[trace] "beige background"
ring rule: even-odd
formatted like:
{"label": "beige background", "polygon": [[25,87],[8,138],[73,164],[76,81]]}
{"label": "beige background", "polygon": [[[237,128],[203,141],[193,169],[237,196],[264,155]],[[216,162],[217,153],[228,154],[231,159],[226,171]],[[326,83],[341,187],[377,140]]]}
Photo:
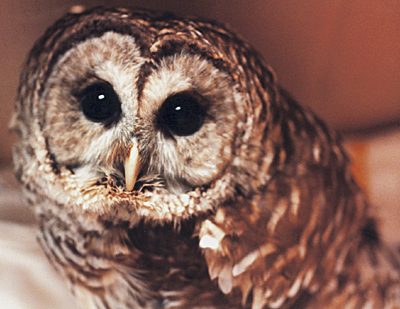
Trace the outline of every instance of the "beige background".
{"label": "beige background", "polygon": [[0,47],[0,163],[10,162],[10,149],[13,137],[7,129],[17,87],[19,71],[27,53],[35,41],[49,25],[66,12],[71,5],[82,4],[89,6],[102,4],[115,5],[130,5],[170,11],[185,15],[197,15],[220,20],[228,23],[251,42],[275,68],[283,85],[302,103],[310,106],[331,125],[341,130],[351,130],[369,127],[400,120],[400,1],[390,0],[334,0],[282,0],[236,1],[228,0],[170,1],[96,1],[84,0],[79,2],[68,0],[59,1],[31,0],[1,0],[0,5],[0,36],[2,40]]}

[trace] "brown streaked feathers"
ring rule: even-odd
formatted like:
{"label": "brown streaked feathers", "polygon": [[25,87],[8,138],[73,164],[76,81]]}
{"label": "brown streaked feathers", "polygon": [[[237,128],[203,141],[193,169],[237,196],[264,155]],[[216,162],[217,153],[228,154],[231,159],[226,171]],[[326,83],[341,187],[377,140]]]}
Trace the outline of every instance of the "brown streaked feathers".
{"label": "brown streaked feathers", "polygon": [[81,14],[68,14],[53,25],[34,46],[23,69],[12,127],[20,136],[14,152],[16,173],[23,186],[26,198],[37,214],[39,225],[39,240],[50,261],[65,279],[83,308],[358,308],[398,308],[400,304],[399,259],[381,240],[367,203],[349,169],[349,161],[338,136],[308,110],[301,107],[277,84],[275,73],[247,43],[223,25],[199,19],[181,19],[171,15],[137,10],[96,8]]}

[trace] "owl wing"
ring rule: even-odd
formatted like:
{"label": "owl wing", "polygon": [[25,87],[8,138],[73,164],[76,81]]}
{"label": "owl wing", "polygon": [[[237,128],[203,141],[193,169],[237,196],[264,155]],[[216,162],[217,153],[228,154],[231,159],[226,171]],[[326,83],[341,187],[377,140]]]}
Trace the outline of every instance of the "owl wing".
{"label": "owl wing", "polygon": [[267,305],[272,308],[278,308],[285,303],[293,303],[292,299],[299,295],[301,287],[307,284],[315,270],[312,266],[312,261],[308,261],[302,254],[301,243],[290,248],[283,248],[281,241],[284,237],[287,243],[295,243],[299,238],[299,234],[295,228],[291,229],[292,234],[281,235],[282,239],[277,239],[273,236],[279,220],[281,220],[286,207],[283,202],[275,208],[273,212],[262,208],[257,198],[250,201],[240,200],[234,203],[237,207],[240,203],[240,208],[232,206],[218,209],[215,215],[202,223],[199,236],[199,244],[203,251],[208,267],[210,278],[217,280],[220,290],[227,295],[237,288],[241,291],[243,306],[249,302],[249,295],[252,294],[252,309],[263,308]]}
{"label": "owl wing", "polygon": [[277,201],[273,209],[268,212],[261,197],[249,201],[239,199],[239,204],[228,205],[217,210],[214,216],[203,222],[199,234],[200,244],[207,262],[210,278],[217,281],[220,289],[224,294],[231,294],[236,288],[242,292],[242,304],[245,308],[251,302],[251,309],[272,308],[397,308],[400,304],[400,260],[397,254],[392,252],[386,245],[378,240],[374,229],[362,229],[359,236],[348,237],[345,243],[339,244],[338,239],[346,239],[346,233],[336,232],[337,240],[327,241],[326,233],[318,237],[318,210],[314,209],[306,225],[302,229],[290,223],[291,204],[286,205],[283,198]]}

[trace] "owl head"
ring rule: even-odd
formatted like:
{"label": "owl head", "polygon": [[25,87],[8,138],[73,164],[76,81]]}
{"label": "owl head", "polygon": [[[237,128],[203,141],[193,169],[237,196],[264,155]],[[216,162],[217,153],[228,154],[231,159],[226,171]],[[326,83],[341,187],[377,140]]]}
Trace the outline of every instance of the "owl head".
{"label": "owl head", "polygon": [[74,211],[116,216],[131,214],[156,220],[173,220],[213,210],[219,204],[241,195],[252,195],[269,181],[273,162],[278,160],[281,111],[274,73],[248,44],[222,25],[210,21],[179,19],[171,15],[134,10],[96,8],[81,14],[69,14],[50,27],[31,51],[21,76],[13,127],[21,136],[13,152],[17,174],[34,204],[43,199]]}

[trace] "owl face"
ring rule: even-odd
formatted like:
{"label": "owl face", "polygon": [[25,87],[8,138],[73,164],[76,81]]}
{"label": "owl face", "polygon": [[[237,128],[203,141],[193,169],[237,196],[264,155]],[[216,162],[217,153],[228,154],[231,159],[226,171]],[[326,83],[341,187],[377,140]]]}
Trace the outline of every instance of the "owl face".
{"label": "owl face", "polygon": [[[260,147],[259,142],[265,127],[268,91],[262,93],[263,99],[256,90],[260,84],[268,84],[273,76],[270,71],[263,69],[250,48],[226,30],[212,24],[143,15],[133,12],[102,9],[102,16],[96,10],[80,15],[71,15],[65,18],[63,30],[51,28],[33,50],[23,73],[19,99],[20,112],[16,117],[14,127],[20,131],[22,138],[16,154],[27,159],[29,163],[19,164],[20,159],[15,160],[22,182],[36,186],[54,201],[77,209],[94,210],[106,213],[123,204],[146,216],[165,217],[184,216],[213,208],[216,199],[226,199],[239,188],[253,187],[254,174],[259,174],[260,165],[270,165],[271,157],[264,162],[254,159],[265,155],[266,147]],[[263,116],[263,121],[258,130],[255,121]],[[34,148],[28,155],[25,143]],[[28,128],[26,124],[28,118],[33,120]]]}
{"label": "owl face", "polygon": [[[233,137],[235,132],[235,102],[241,98],[232,87],[226,74],[214,68],[210,63],[196,55],[178,54],[161,59],[159,63],[152,66],[142,89],[138,89],[140,70],[146,63],[132,37],[108,31],[100,37],[87,40],[72,49],[62,57],[54,68],[46,85],[42,103],[45,108],[43,132],[48,141],[49,149],[59,164],[71,167],[76,174],[83,167],[86,173],[80,177],[101,178],[101,173],[115,174],[126,177],[127,168],[123,168],[133,152],[138,149],[133,159],[139,178],[152,176],[162,182],[171,193],[182,193],[194,187],[204,185],[216,179],[231,158]],[[133,190],[134,181],[125,177],[125,184],[131,181],[131,187],[127,190]]]}

